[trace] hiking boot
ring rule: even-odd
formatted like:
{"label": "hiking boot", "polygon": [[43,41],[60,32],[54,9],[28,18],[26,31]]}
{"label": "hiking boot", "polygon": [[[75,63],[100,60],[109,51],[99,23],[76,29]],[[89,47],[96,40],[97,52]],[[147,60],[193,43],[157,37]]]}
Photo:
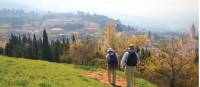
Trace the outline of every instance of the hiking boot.
{"label": "hiking boot", "polygon": [[109,83],[113,86],[115,86],[115,83]]}

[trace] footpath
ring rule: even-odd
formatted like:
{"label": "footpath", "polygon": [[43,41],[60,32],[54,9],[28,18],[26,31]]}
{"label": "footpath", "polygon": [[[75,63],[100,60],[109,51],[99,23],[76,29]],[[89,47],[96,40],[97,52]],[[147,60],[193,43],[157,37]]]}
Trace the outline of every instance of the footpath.
{"label": "footpath", "polygon": [[[103,83],[105,83],[111,86],[112,87],[126,87],[126,80],[123,78],[119,76],[116,77],[116,86],[112,86],[112,85],[108,83],[107,73],[102,71],[98,71],[96,72],[89,72],[87,75],[90,77],[96,78],[98,80]],[[138,87],[140,86],[134,85],[134,87]]]}

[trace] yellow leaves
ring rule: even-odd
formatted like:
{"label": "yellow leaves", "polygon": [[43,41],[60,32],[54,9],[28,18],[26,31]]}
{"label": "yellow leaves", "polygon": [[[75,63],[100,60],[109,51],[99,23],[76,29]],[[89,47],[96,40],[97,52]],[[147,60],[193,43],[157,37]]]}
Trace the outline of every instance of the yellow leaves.
{"label": "yellow leaves", "polygon": [[116,36],[116,34],[115,25],[113,21],[109,21],[107,28],[107,30],[106,35],[107,33],[106,37],[107,43],[110,47],[115,48]]}
{"label": "yellow leaves", "polygon": [[128,41],[128,44],[133,44],[137,46],[142,46],[148,41],[148,37],[145,35],[140,35],[136,36],[132,38],[131,37]]}

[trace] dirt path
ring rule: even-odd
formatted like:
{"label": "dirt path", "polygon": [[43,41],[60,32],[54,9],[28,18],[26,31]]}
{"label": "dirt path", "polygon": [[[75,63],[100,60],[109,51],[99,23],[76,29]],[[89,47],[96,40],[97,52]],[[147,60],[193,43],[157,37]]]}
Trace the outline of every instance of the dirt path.
{"label": "dirt path", "polygon": [[[89,72],[87,75],[91,77],[95,78],[100,81],[100,82],[105,83],[111,86],[113,86],[108,83],[107,73],[102,71],[97,71],[99,72]],[[126,87],[126,80],[121,77],[117,76],[116,81],[116,86],[114,87]],[[134,87],[140,87],[136,85],[135,85]]]}

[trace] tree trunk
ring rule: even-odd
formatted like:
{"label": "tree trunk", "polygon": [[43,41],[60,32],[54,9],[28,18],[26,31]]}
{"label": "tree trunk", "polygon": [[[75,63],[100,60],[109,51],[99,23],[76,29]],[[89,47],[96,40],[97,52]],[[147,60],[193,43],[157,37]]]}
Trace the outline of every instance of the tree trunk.
{"label": "tree trunk", "polygon": [[175,72],[173,72],[171,82],[171,86],[169,87],[176,87],[176,81]]}

